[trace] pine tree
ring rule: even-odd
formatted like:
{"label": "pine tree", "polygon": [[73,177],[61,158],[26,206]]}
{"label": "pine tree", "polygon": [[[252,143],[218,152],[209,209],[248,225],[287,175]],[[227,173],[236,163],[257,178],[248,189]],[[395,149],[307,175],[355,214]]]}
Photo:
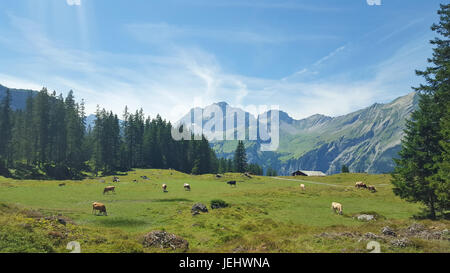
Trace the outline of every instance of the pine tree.
{"label": "pine tree", "polygon": [[342,165],[341,172],[344,173],[349,173],[349,169],[346,165]]}
{"label": "pine tree", "polygon": [[450,4],[442,5],[438,13],[440,17],[440,22],[431,28],[444,38],[437,37],[430,43],[435,46],[433,56],[427,61],[433,65],[424,71],[416,71],[417,75],[423,76],[426,82],[415,89],[419,94],[419,109],[414,112],[406,125],[405,136],[402,142],[402,149],[399,153],[400,158],[394,161],[397,165],[393,174],[394,193],[402,198],[412,202],[420,202],[426,205],[431,218],[436,218],[436,211],[441,211],[449,209],[449,181],[447,175],[442,175],[448,165],[448,157],[446,153],[446,144],[450,141],[447,134],[448,124],[445,120],[450,102],[450,42],[448,38],[450,34]]}
{"label": "pine tree", "polygon": [[443,210],[445,209],[449,210],[450,206],[450,144],[450,104],[449,104],[442,120],[441,126],[442,128],[442,136],[443,138],[440,143],[443,152],[442,155],[442,162],[438,164],[439,170],[437,174],[433,180],[436,184],[436,191],[437,199],[438,203]]}
{"label": "pine tree", "polygon": [[234,156],[234,164],[235,172],[242,173],[246,172],[247,170],[247,159],[245,146],[243,142],[244,141],[238,141],[238,143]]}
{"label": "pine tree", "polygon": [[33,102],[33,121],[34,133],[36,137],[35,150],[34,148],[36,162],[39,167],[43,167],[44,164],[48,162],[49,156],[49,144],[50,140],[49,137],[50,111],[50,107],[49,96],[46,88],[43,88],[36,97]]}
{"label": "pine tree", "polygon": [[0,104],[0,162],[0,170],[4,165],[4,168],[7,168],[11,155],[10,151],[11,147],[12,130],[11,109],[11,94],[9,89],[6,90],[6,95],[3,99]]}
{"label": "pine tree", "polygon": [[266,171],[266,176],[277,176],[277,171],[271,167],[269,167]]}

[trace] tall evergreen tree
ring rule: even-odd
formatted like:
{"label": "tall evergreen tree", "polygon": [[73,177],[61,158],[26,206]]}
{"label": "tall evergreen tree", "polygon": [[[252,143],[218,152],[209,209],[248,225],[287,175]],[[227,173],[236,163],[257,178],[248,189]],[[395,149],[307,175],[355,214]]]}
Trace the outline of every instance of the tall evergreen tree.
{"label": "tall evergreen tree", "polygon": [[400,158],[395,161],[397,165],[393,174],[394,193],[402,198],[412,202],[420,202],[427,206],[430,218],[436,218],[436,212],[449,209],[449,180],[445,175],[441,175],[448,164],[448,157],[445,150],[446,144],[450,141],[447,134],[448,128],[447,118],[450,101],[450,42],[448,38],[450,34],[450,4],[442,5],[438,13],[440,17],[440,23],[432,25],[432,30],[441,35],[430,42],[435,46],[433,56],[427,61],[433,65],[422,71],[416,71],[417,75],[423,76],[426,83],[414,89],[420,93],[419,109],[413,113],[406,125],[405,136],[402,142],[402,149],[399,153]]}
{"label": "tall evergreen tree", "polygon": [[245,146],[243,141],[238,141],[238,143],[234,156],[234,164],[235,172],[243,173],[247,171],[247,159]]}
{"label": "tall evergreen tree", "polygon": [[0,161],[0,165],[7,167],[10,160],[11,154],[10,150],[11,150],[12,127],[11,110],[11,94],[9,89],[6,90],[6,95],[0,103]]}
{"label": "tall evergreen tree", "polygon": [[342,165],[341,172],[342,173],[349,173],[349,167],[348,169],[347,165]]}

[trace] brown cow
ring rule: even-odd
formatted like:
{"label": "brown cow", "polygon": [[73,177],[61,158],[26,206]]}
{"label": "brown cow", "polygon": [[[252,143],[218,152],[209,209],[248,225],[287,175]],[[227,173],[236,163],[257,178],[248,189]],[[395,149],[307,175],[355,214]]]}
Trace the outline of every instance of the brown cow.
{"label": "brown cow", "polygon": [[355,185],[356,188],[367,188],[367,185],[362,182],[356,182]]}
{"label": "brown cow", "polygon": [[162,185],[163,192],[167,192],[167,185],[165,184]]}
{"label": "brown cow", "polygon": [[104,204],[98,202],[94,202],[93,205],[93,213],[95,213],[98,209],[99,213],[103,213],[106,217],[107,215],[107,213],[106,208]]}
{"label": "brown cow", "polygon": [[371,185],[367,187],[368,190],[374,193],[377,192],[376,188],[374,188],[376,187]]}
{"label": "brown cow", "polygon": [[104,188],[103,194],[107,193],[108,192],[114,192],[115,194],[115,186],[108,186]]}

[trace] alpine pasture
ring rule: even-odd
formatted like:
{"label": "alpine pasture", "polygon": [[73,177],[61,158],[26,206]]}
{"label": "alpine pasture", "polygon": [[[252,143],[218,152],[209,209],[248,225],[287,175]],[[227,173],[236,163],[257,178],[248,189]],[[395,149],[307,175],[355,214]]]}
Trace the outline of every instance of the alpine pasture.
{"label": "alpine pasture", "polygon": [[[226,173],[219,178],[211,174],[194,176],[171,170],[151,170],[137,169],[120,176],[120,182],[113,182],[113,177],[92,178],[79,181],[18,181],[0,177],[0,252],[70,252],[65,248],[69,241],[80,241],[82,252],[172,252],[178,250],[157,248],[143,248],[141,240],[146,233],[157,230],[165,231],[180,236],[189,242],[188,252],[369,252],[366,247],[369,240],[364,239],[364,234],[371,233],[380,236],[380,230],[386,226],[400,231],[417,222],[430,230],[444,230],[449,228],[449,220],[434,221],[412,219],[421,212],[421,206],[401,200],[392,193],[390,175],[342,174],[325,177],[266,177],[258,176],[246,177],[240,174]],[[450,245],[447,232],[446,238],[438,240],[410,237],[408,245],[400,246],[393,244],[389,238],[379,238],[382,252],[450,252]],[[99,202],[105,204],[108,216],[92,214],[92,202]],[[197,203],[204,203],[210,212],[192,216],[191,207]],[[354,187],[356,180],[376,187],[376,193]],[[230,206],[220,209],[211,209],[210,202],[217,199],[225,201]],[[332,201],[343,204],[343,215],[335,214],[331,208]],[[375,221],[363,221],[356,219],[359,214],[369,214],[377,216]],[[56,215],[68,219],[65,225],[52,221],[51,217]],[[103,193],[106,186],[115,186],[115,192]],[[238,181],[236,187],[226,184],[232,180]],[[184,190],[184,183],[190,184],[191,191]],[[165,193],[162,188],[163,183],[168,186]],[[305,190],[301,189],[300,184],[305,184]]]}

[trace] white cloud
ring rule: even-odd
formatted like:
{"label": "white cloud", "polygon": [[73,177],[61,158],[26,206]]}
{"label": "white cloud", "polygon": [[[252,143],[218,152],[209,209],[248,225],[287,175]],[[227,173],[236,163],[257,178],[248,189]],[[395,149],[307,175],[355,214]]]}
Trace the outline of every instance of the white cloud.
{"label": "white cloud", "polygon": [[320,65],[333,57],[346,48],[346,46],[342,46],[338,48],[333,51],[328,55],[322,58],[315,63],[313,64],[316,66]]}
{"label": "white cloud", "polygon": [[[218,101],[226,101],[232,105],[277,105],[297,119],[319,113],[332,116],[341,115],[367,106],[375,102],[380,102],[380,98],[387,99],[408,93],[409,89],[402,85],[412,72],[425,61],[423,40],[406,45],[387,61],[373,68],[373,76],[361,81],[351,81],[344,74],[325,81],[316,80],[307,82],[288,77],[280,80],[237,75],[224,70],[214,55],[197,48],[179,46],[175,43],[161,55],[150,55],[114,54],[107,52],[90,52],[68,48],[48,39],[38,25],[27,19],[11,16],[10,20],[16,32],[6,41],[0,41],[12,50],[20,51],[27,56],[26,60],[14,60],[17,72],[13,75],[0,67],[0,83],[14,87],[39,89],[43,86],[63,92],[73,89],[78,98],[86,100],[87,112],[94,113],[97,104],[120,115],[127,104],[133,111],[141,107],[153,117],[158,113],[172,121],[176,121],[191,108],[197,106],[202,107]],[[346,47],[340,47],[317,62],[321,64],[341,51]],[[310,73],[309,69],[305,69],[298,74]]]}
{"label": "white cloud", "polygon": [[82,0],[66,0],[66,3],[71,6],[80,6],[82,2]]}

